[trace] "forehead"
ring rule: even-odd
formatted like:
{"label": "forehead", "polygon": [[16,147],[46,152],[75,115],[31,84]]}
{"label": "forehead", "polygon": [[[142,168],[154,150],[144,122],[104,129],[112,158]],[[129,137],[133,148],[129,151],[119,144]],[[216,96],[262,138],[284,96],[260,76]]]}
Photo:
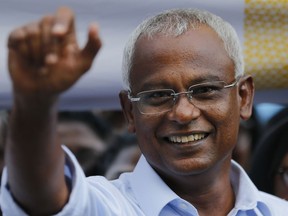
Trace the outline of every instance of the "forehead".
{"label": "forehead", "polygon": [[197,79],[214,76],[215,77],[223,78],[227,77],[227,73],[233,77],[234,75],[234,65],[232,61],[229,57],[224,47],[223,41],[218,36],[211,28],[205,25],[203,25],[195,29],[190,30],[183,34],[177,37],[173,36],[156,35],[151,38],[143,36],[136,41],[135,51],[130,76],[131,86],[139,85],[156,80],[165,82],[166,80],[171,80],[171,75],[179,77],[184,76],[184,79]]}

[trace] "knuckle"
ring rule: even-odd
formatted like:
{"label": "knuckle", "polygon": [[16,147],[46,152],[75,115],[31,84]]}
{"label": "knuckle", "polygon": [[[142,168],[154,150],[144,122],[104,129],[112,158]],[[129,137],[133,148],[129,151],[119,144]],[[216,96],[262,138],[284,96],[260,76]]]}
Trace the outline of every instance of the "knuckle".
{"label": "knuckle", "polygon": [[10,33],[10,34],[8,38],[8,47],[11,48],[13,47],[25,39],[26,35],[23,29],[24,28],[19,28],[14,30]]}
{"label": "knuckle", "polygon": [[39,37],[40,33],[40,31],[37,23],[35,23],[28,25],[26,28],[27,34],[28,32],[29,37],[34,38]]}

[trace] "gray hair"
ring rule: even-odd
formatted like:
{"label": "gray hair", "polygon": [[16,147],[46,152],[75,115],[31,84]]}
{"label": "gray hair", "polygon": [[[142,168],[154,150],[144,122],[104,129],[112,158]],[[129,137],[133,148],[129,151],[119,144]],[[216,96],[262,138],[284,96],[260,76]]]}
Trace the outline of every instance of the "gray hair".
{"label": "gray hair", "polygon": [[193,9],[172,9],[174,10],[169,10],[152,17],[145,20],[133,31],[128,40],[124,49],[122,65],[123,84],[125,89],[130,89],[130,72],[132,67],[135,49],[135,45],[140,36],[146,36],[151,39],[155,35],[160,33],[167,36],[174,36],[176,37],[186,32],[191,29],[193,29],[202,24],[210,26],[218,35],[223,42],[228,55],[234,63],[235,69],[235,78],[244,74],[244,62],[240,43],[236,32],[232,26],[221,18],[205,10]]}

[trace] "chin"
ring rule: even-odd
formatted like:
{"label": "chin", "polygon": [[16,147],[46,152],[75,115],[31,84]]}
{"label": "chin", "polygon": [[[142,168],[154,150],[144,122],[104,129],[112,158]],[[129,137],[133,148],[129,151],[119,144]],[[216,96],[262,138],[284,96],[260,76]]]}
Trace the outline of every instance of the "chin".
{"label": "chin", "polygon": [[178,175],[195,175],[200,174],[206,171],[213,166],[212,163],[213,162],[206,159],[188,158],[186,159],[180,159],[176,160],[172,163],[169,162],[167,165],[168,166],[170,171]]}

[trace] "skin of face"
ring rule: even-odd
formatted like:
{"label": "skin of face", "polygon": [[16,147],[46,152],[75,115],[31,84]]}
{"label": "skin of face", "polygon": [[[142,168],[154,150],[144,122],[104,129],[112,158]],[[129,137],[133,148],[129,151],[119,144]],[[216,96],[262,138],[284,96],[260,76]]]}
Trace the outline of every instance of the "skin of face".
{"label": "skin of face", "polygon": [[[288,185],[286,184],[285,183],[281,175],[275,175],[274,182],[274,194],[279,197],[284,199],[288,200]],[[283,159],[281,164],[280,167],[288,168],[288,152]]]}
{"label": "skin of face", "polygon": [[[181,182],[185,179],[190,180],[208,173],[212,178],[219,180],[218,176],[227,175],[230,164],[231,154],[236,142],[240,118],[246,119],[250,117],[253,97],[253,82],[251,77],[247,76],[242,79],[236,87],[224,90],[223,98],[216,104],[212,104],[200,110],[190,102],[184,94],[180,96],[171,111],[157,115],[146,115],[139,112],[136,103],[131,103],[123,91],[120,95],[121,103],[128,123],[129,131],[137,134],[139,146],[148,162],[166,182]],[[196,29],[188,31],[182,35],[177,37],[157,35],[150,39],[143,36],[139,38],[136,44],[135,56],[130,76],[131,86],[133,95],[145,90],[160,89],[172,89],[176,92],[187,91],[191,85],[204,82],[223,80],[229,84],[235,81],[233,61],[228,56],[222,41],[210,27],[203,25]],[[180,144],[169,141],[170,136],[187,136],[193,134],[205,134],[205,139]],[[204,178],[198,178],[201,185]]]}

